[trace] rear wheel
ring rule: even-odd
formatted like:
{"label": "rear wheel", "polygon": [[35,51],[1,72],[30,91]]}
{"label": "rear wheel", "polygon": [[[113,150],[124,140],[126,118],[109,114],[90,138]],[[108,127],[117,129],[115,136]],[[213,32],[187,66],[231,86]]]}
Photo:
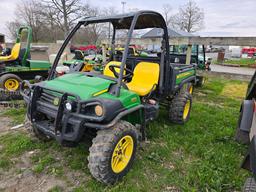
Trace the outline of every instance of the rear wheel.
{"label": "rear wheel", "polygon": [[253,178],[248,178],[245,183],[242,191],[245,192],[255,192],[256,190],[256,186],[255,179]]}
{"label": "rear wheel", "polygon": [[0,77],[0,84],[1,88],[2,88],[9,91],[17,91],[19,89],[21,80],[17,75],[11,74],[6,74]]}
{"label": "rear wheel", "polygon": [[194,90],[193,84],[192,83],[188,83],[186,89],[188,93],[192,95]]}
{"label": "rear wheel", "polygon": [[198,78],[196,85],[199,87],[201,87],[205,84],[206,80],[206,77],[202,76],[198,76],[197,78]]}
{"label": "rear wheel", "polygon": [[130,169],[134,160],[137,146],[138,136],[138,132],[136,128],[131,124],[125,121],[121,121],[111,128],[97,131],[97,136],[93,139],[93,143],[90,149],[90,154],[88,158],[89,163],[88,166],[92,175],[99,181],[108,184],[113,184],[117,181],[121,179]]}
{"label": "rear wheel", "polygon": [[169,120],[175,123],[182,124],[183,124],[189,120],[192,103],[192,95],[187,92],[182,92],[178,94],[177,94],[173,100],[171,102],[169,110]]}

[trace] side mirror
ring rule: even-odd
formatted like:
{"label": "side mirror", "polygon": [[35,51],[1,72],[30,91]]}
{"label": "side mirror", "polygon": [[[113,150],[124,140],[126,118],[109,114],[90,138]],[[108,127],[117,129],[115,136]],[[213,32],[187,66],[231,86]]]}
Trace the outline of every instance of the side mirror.
{"label": "side mirror", "polygon": [[34,81],[36,83],[43,81],[43,77],[39,75],[36,75]]}

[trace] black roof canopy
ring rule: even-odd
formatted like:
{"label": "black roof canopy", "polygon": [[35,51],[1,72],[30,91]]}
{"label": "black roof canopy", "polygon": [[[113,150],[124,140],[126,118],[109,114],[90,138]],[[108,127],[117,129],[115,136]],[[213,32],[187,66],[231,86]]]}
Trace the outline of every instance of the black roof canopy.
{"label": "black roof canopy", "polygon": [[130,29],[131,24],[134,17],[138,17],[136,24],[134,29],[156,28],[164,28],[166,27],[164,19],[161,14],[158,13],[153,11],[137,11],[139,12],[134,12],[125,14],[121,14],[109,16],[98,16],[86,18],[80,21],[84,23],[85,24],[102,23],[107,22],[111,22],[116,29]]}

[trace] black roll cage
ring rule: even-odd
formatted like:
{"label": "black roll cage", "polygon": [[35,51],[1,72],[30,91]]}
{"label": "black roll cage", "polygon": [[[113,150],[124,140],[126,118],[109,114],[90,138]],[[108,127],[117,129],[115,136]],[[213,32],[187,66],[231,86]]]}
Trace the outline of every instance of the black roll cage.
{"label": "black roll cage", "polygon": [[[102,16],[94,17],[88,17],[83,20],[79,21],[78,23],[72,30],[66,38],[64,42],[58,52],[55,59],[52,67],[48,76],[48,80],[52,80],[55,74],[55,70],[57,66],[61,56],[65,48],[68,44],[76,32],[82,25],[86,26],[90,24],[104,23],[108,22],[112,23],[113,29],[112,43],[111,47],[113,48],[112,51],[114,51],[115,38],[117,29],[128,29],[127,39],[125,45],[124,53],[123,54],[120,68],[119,77],[117,80],[117,85],[113,93],[114,95],[119,96],[122,85],[123,74],[127,58],[128,52],[129,47],[133,32],[135,29],[158,28],[163,29],[163,35],[161,49],[160,73],[159,86],[159,90],[160,94],[168,94],[170,85],[168,85],[172,74],[173,74],[173,70],[170,64],[169,51],[169,41],[168,32],[165,20],[161,14],[154,11],[138,11],[138,12],[119,15],[100,17]],[[149,18],[152,17],[152,19]]]}

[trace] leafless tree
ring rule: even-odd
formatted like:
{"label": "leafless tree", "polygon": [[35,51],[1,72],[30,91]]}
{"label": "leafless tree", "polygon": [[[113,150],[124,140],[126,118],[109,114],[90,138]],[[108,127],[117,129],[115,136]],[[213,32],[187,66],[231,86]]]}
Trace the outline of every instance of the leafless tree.
{"label": "leafless tree", "polygon": [[43,26],[42,21],[40,14],[38,14],[39,8],[38,3],[34,0],[22,0],[16,5],[15,20],[16,21],[8,22],[6,25],[8,30],[12,37],[13,38],[17,37],[16,36],[16,31],[19,26],[25,25],[29,25],[32,29],[33,37],[33,41],[38,41],[40,37],[39,36],[40,31]]}
{"label": "leafless tree", "polygon": [[198,31],[202,29],[204,25],[204,14],[203,10],[199,7],[198,6],[194,0],[189,0],[187,3],[179,8],[179,12],[175,15],[174,14],[173,21],[175,26],[181,30],[183,30],[189,32],[194,32]]}
{"label": "leafless tree", "polygon": [[90,8],[89,4],[85,3],[83,2],[85,1],[77,0],[42,0],[42,5],[47,8],[47,13],[49,14],[50,13],[52,21],[58,25],[60,29],[62,29],[66,36],[74,24],[77,20],[82,18],[83,17],[88,16],[88,11]]}
{"label": "leafless tree", "polygon": [[172,15],[171,14],[172,8],[170,4],[164,4],[163,7],[163,15],[165,20],[168,27],[173,27],[172,22]]}
{"label": "leafless tree", "polygon": [[21,22],[16,20],[15,21],[11,21],[6,23],[6,28],[9,34],[8,33],[9,38],[14,40],[16,38],[17,34],[17,29],[21,26]]}

